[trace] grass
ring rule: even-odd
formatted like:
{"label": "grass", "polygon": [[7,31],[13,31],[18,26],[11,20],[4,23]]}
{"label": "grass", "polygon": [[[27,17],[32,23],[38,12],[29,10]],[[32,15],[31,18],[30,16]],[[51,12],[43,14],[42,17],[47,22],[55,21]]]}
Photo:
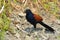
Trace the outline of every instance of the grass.
{"label": "grass", "polygon": [[2,5],[4,5],[4,9],[2,13],[0,15],[0,40],[4,40],[5,34],[8,29],[10,24],[10,20],[9,17],[7,17],[6,13],[10,11],[8,10],[9,8],[9,4],[10,2],[7,3],[6,0],[0,0],[0,7],[1,9]]}

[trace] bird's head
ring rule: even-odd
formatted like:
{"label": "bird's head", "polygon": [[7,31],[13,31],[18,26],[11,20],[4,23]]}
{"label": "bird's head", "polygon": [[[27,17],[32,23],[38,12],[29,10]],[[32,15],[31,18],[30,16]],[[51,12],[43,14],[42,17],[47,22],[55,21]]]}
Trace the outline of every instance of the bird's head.
{"label": "bird's head", "polygon": [[30,9],[26,9],[24,12],[24,13],[28,14],[26,13],[31,13],[31,10]]}

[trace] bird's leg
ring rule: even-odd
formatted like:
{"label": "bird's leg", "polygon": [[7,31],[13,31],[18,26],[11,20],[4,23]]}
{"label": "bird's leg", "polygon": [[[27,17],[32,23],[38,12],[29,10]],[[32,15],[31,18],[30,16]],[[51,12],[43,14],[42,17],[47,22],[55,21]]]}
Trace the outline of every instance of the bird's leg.
{"label": "bird's leg", "polygon": [[32,25],[35,27],[33,28],[36,28],[36,24]]}
{"label": "bird's leg", "polygon": [[36,30],[36,24],[33,24],[34,28],[33,27],[33,31]]}

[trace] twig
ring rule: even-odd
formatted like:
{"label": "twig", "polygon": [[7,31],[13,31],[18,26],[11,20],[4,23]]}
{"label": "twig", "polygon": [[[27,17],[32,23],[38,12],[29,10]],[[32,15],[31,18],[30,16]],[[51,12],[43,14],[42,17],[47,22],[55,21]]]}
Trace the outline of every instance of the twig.
{"label": "twig", "polygon": [[[47,10],[49,9],[44,8],[44,2],[43,4],[42,0],[37,0],[40,1],[40,4],[46,12],[47,13],[51,13]],[[48,1],[49,0],[47,0],[47,1]]]}
{"label": "twig", "polygon": [[20,28],[18,27],[20,26],[16,26],[17,28],[18,29],[24,33],[25,34],[29,35],[30,34]]}
{"label": "twig", "polygon": [[25,0],[24,6],[24,8],[27,3],[27,0]]}
{"label": "twig", "polygon": [[21,9],[21,6],[18,5],[12,2],[11,1],[11,5],[14,9],[19,10]]}
{"label": "twig", "polygon": [[45,39],[47,39],[47,37],[45,37],[42,33],[41,36]]}
{"label": "twig", "polygon": [[1,14],[4,8],[4,5],[3,5],[0,11]]}

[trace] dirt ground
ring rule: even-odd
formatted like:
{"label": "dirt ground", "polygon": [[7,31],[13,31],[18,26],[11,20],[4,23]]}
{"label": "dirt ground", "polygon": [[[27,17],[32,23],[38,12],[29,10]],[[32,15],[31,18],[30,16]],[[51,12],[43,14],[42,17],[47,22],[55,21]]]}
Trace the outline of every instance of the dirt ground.
{"label": "dirt ground", "polygon": [[[45,29],[42,25],[38,24],[35,26],[37,27],[36,30],[34,30],[33,25],[32,25],[28,22],[27,21],[25,17],[26,14],[22,12],[27,8],[22,9],[24,10],[19,9],[19,7],[17,7],[18,10],[13,10],[12,14],[10,16],[11,21],[10,26],[12,29],[8,29],[11,30],[6,32],[6,36],[5,39],[8,40],[60,40],[60,20],[59,20],[53,15],[49,13],[46,13],[42,7],[40,5],[38,9],[40,10],[39,11],[34,8],[31,8],[29,5],[28,9],[29,8],[36,13],[37,13],[41,16],[43,17],[43,22],[50,26],[51,27],[55,30],[55,33],[52,33],[46,30]],[[16,9],[17,8],[15,8],[15,9]],[[39,9],[40,8],[42,9]]]}

